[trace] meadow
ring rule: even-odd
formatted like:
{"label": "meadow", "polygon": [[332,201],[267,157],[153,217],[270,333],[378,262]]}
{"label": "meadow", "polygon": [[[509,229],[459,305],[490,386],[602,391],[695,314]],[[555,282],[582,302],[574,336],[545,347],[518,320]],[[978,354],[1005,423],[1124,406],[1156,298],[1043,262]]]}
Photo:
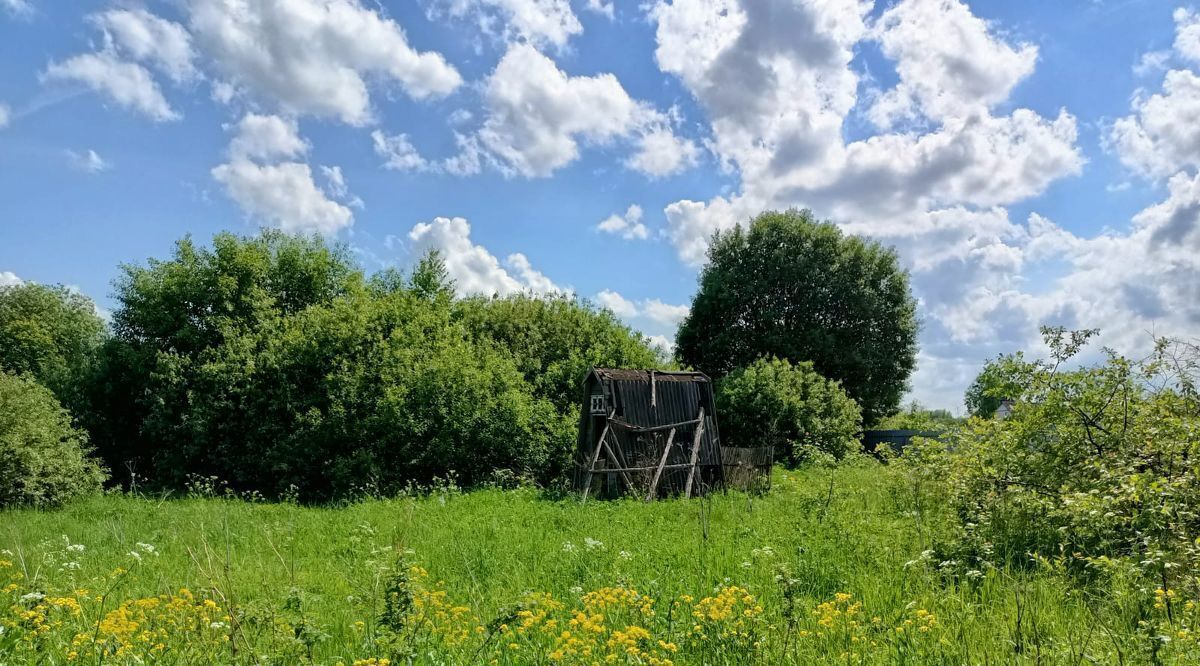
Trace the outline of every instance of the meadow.
{"label": "meadow", "polygon": [[595,501],[548,497],[534,489],[460,491],[448,485],[418,494],[320,508],[223,497],[210,485],[182,499],[114,494],[83,499],[58,510],[11,510],[0,513],[0,663],[9,664],[243,664],[592,664],[802,664],[1185,663],[1199,655],[1189,629],[1195,608],[1108,581],[1090,586],[1066,579],[1050,562],[1021,571],[994,568],[957,575],[931,554],[952,519],[922,499],[892,466],[863,463],[833,469],[777,470],[769,496],[717,493],[703,500]]}

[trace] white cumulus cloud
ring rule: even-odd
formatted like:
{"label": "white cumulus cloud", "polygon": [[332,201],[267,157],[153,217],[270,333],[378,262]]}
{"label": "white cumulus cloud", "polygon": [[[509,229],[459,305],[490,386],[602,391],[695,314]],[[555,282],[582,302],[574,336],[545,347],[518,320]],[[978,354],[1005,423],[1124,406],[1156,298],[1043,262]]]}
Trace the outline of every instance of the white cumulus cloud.
{"label": "white cumulus cloud", "polygon": [[195,55],[192,48],[190,34],[179,24],[163,19],[143,9],[113,9],[93,16],[92,20],[104,31],[110,43],[133,59],[152,65],[176,82],[191,80],[199,74],[193,62]]}
{"label": "white cumulus cloud", "polygon": [[371,133],[375,154],[384,159],[383,165],[385,169],[402,171],[422,171],[429,168],[429,163],[419,153],[411,143],[407,134],[387,135],[378,129]]}
{"label": "white cumulus cloud", "polygon": [[617,292],[606,289],[599,292],[596,296],[596,301],[603,307],[608,309],[618,316],[627,319],[635,317],[639,314],[639,309],[635,303],[625,298]]}
{"label": "white cumulus cloud", "polygon": [[324,234],[329,235],[349,226],[354,218],[349,208],[332,200],[315,184],[310,167],[306,164],[291,162],[261,165],[245,160],[234,160],[212,169],[212,176],[225,187],[230,196],[252,217],[268,222],[286,231]]}
{"label": "white cumulus cloud", "polygon": [[[685,263],[702,264],[712,233],[745,222],[762,210],[807,207],[839,223],[845,231],[870,237],[896,247],[911,276],[924,323],[918,397],[948,406],[946,386],[961,392],[962,382],[931,381],[931,371],[961,378],[990,354],[1024,347],[1036,338],[1036,324],[1057,312],[1024,290],[1030,225],[1010,221],[1005,207],[1038,196],[1056,181],[1080,173],[1084,165],[1075,116],[1065,109],[1047,117],[1023,107],[1004,112],[1015,88],[1035,70],[1038,47],[1003,36],[996,26],[980,19],[960,0],[897,0],[872,21],[872,3],[855,0],[812,2],[752,2],[748,0],[660,0],[649,10],[656,27],[656,60],[661,70],[678,78],[711,119],[711,136],[706,143],[720,164],[741,181],[740,189],[706,200],[682,199],[665,206],[666,234]],[[882,92],[864,84],[853,61],[860,43],[874,40],[895,68],[897,84]],[[862,113],[876,125],[877,133],[847,142],[845,126],[852,113]]]}
{"label": "white cumulus cloud", "polygon": [[612,21],[615,17],[614,5],[612,1],[606,2],[603,0],[588,0],[584,6],[586,10],[606,17]]}
{"label": "white cumulus cloud", "polygon": [[309,151],[308,143],[299,136],[295,121],[275,116],[248,114],[232,128],[236,133],[228,149],[229,161],[212,169],[212,177],[224,186],[230,197],[251,217],[269,223],[286,231],[332,235],[353,223],[353,212],[342,201],[361,206],[361,202],[349,194],[340,169],[336,167],[321,167],[329,185],[328,190],[320,188],[314,180],[312,170],[307,163],[287,160],[299,157]]}
{"label": "white cumulus cloud", "polygon": [[1033,72],[1038,55],[1037,47],[1029,44],[1011,45],[995,36],[984,21],[974,16],[965,4],[943,0],[910,0],[893,5],[880,18],[873,33],[879,40],[884,55],[896,62],[899,83],[880,97],[870,110],[870,117],[879,126],[887,128],[897,119],[915,117],[918,112],[934,120],[956,117],[960,118],[987,112],[988,108],[1007,99],[1014,86]]}
{"label": "white cumulus cloud", "polygon": [[1135,98],[1134,113],[1115,121],[1108,140],[1119,156],[1122,162],[1137,172],[1151,178],[1163,178],[1182,168],[1200,166],[1200,78],[1190,70],[1173,70],[1166,73],[1161,91],[1146,98]]}
{"label": "white cumulus cloud", "polygon": [[1182,57],[1194,63],[1200,64],[1200,13],[1192,9],[1182,7],[1175,10],[1173,17],[1176,24],[1176,37],[1173,45],[1175,50]]}
{"label": "white cumulus cloud", "polygon": [[371,98],[367,81],[393,82],[414,99],[447,96],[463,82],[459,72],[439,53],[418,51],[411,47],[400,24],[355,0],[280,0],[247,2],[243,0],[189,0],[189,26],[195,41],[202,47],[233,90],[243,91],[254,98],[273,101],[289,112],[336,118],[351,125],[365,125],[372,120]]}
{"label": "white cumulus cloud", "polygon": [[471,228],[466,219],[459,217],[438,217],[431,221],[416,224],[409,232],[410,250],[414,256],[420,256],[430,249],[440,250],[449,276],[455,281],[459,295],[498,295],[503,296],[524,292],[545,294],[567,292],[533,267],[523,254],[517,253],[510,255],[504,265],[487,248],[473,242],[470,236]]}
{"label": "white cumulus cloud", "polygon": [[533,44],[539,47],[553,46],[560,49],[565,47],[571,37],[581,33],[583,29],[568,0],[433,0],[430,4],[430,16],[435,19],[444,15],[456,19],[473,21],[483,34],[509,42],[520,41]]}
{"label": "white cumulus cloud", "polygon": [[231,157],[254,160],[270,160],[278,158],[295,158],[308,152],[310,146],[299,134],[296,120],[273,115],[262,115],[248,112],[234,127],[237,133],[230,143],[228,151]]}
{"label": "white cumulus cloud", "polygon": [[641,207],[636,204],[631,204],[623,215],[614,214],[599,223],[595,229],[602,232],[617,235],[627,240],[638,239],[645,240],[649,235],[647,227],[642,223],[643,211]]}
{"label": "white cumulus cloud", "polygon": [[42,76],[42,80],[70,82],[81,84],[107,97],[120,106],[136,111],[155,121],[168,121],[177,120],[182,116],[170,106],[148,70],[140,64],[123,60],[110,50],[93,53],[81,54],[60,62],[51,62]]}
{"label": "white cumulus cloud", "polygon": [[505,170],[526,177],[545,177],[578,159],[581,141],[601,145],[620,139],[638,138],[641,143],[640,152],[628,162],[631,167],[655,176],[673,173],[695,161],[696,148],[686,141],[671,135],[669,117],[646,104],[631,98],[614,75],[570,76],[558,68],[552,60],[529,45],[520,44],[510,47],[484,85],[484,96],[487,115],[478,134],[481,145],[495,156]]}

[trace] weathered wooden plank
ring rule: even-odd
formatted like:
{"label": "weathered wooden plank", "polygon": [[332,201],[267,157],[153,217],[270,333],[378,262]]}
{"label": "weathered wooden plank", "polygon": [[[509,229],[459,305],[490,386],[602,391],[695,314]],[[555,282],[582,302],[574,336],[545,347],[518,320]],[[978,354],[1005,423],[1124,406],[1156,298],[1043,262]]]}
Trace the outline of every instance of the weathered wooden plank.
{"label": "weathered wooden plank", "polygon": [[624,429],[640,434],[669,430],[673,428],[682,428],[693,425],[698,424],[699,420],[693,420],[657,426],[648,427],[638,426],[619,419],[613,418],[612,423]]}
{"label": "weathered wooden plank", "polygon": [[646,499],[647,503],[655,498],[659,481],[667,461],[676,432],[676,428],[672,428],[669,433],[668,437],[661,459],[651,483],[649,491]]}
{"label": "weathered wooden plank", "polygon": [[[650,466],[627,467],[619,468],[604,468],[598,471],[609,472],[641,472],[655,470],[659,468],[655,465]],[[663,466],[664,470],[683,469],[693,466],[689,463],[677,463]]]}
{"label": "weathered wooden plank", "polygon": [[600,456],[602,443],[608,432],[610,424],[606,423],[587,468],[583,490],[582,499],[586,500],[589,494],[594,472],[595,466]]}
{"label": "weathered wooden plank", "polygon": [[691,455],[689,472],[685,486],[684,495],[685,498],[690,498],[698,465],[699,452],[704,430],[705,411],[703,406],[701,406],[697,423]]}
{"label": "weathered wooden plank", "polygon": [[607,468],[605,472],[619,472],[626,485],[626,490],[629,491],[633,490],[633,484],[631,479],[626,473],[626,468],[622,467],[621,461],[609,445],[606,439],[602,438],[600,442],[612,463],[617,467],[613,468]]}

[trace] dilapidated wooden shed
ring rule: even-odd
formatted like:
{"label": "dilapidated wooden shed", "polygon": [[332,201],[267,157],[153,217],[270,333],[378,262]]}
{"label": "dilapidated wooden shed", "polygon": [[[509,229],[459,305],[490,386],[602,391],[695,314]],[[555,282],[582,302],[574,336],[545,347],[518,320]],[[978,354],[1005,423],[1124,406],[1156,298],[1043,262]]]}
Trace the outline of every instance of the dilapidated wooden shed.
{"label": "dilapidated wooden shed", "polygon": [[593,368],[585,378],[576,460],[575,486],[584,496],[614,497],[634,493],[649,500],[680,493],[688,497],[705,493],[721,484],[723,479],[720,442],[711,381],[704,373],[627,369]]}

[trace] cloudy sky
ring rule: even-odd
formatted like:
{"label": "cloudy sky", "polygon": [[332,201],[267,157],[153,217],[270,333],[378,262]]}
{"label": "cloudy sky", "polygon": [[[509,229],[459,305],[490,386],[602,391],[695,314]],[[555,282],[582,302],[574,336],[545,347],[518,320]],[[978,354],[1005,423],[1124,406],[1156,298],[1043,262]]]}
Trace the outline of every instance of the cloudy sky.
{"label": "cloudy sky", "polygon": [[118,264],[166,255],[177,238],[270,226],[325,235],[349,244],[367,270],[408,265],[428,247],[441,248],[463,292],[570,291],[599,303],[665,344],[687,309],[710,235],[767,208],[804,207],[897,248],[912,276],[922,319],[921,354],[912,394],[928,405],[960,410],[962,391],[986,358],[1015,349],[1036,350],[1039,323],[1102,328],[1104,343],[1131,355],[1147,348],[1152,334],[1195,335],[1200,322],[1200,8],[1153,0],[895,0],[114,0],[102,1],[0,0],[0,279],[73,284],[108,308]]}

